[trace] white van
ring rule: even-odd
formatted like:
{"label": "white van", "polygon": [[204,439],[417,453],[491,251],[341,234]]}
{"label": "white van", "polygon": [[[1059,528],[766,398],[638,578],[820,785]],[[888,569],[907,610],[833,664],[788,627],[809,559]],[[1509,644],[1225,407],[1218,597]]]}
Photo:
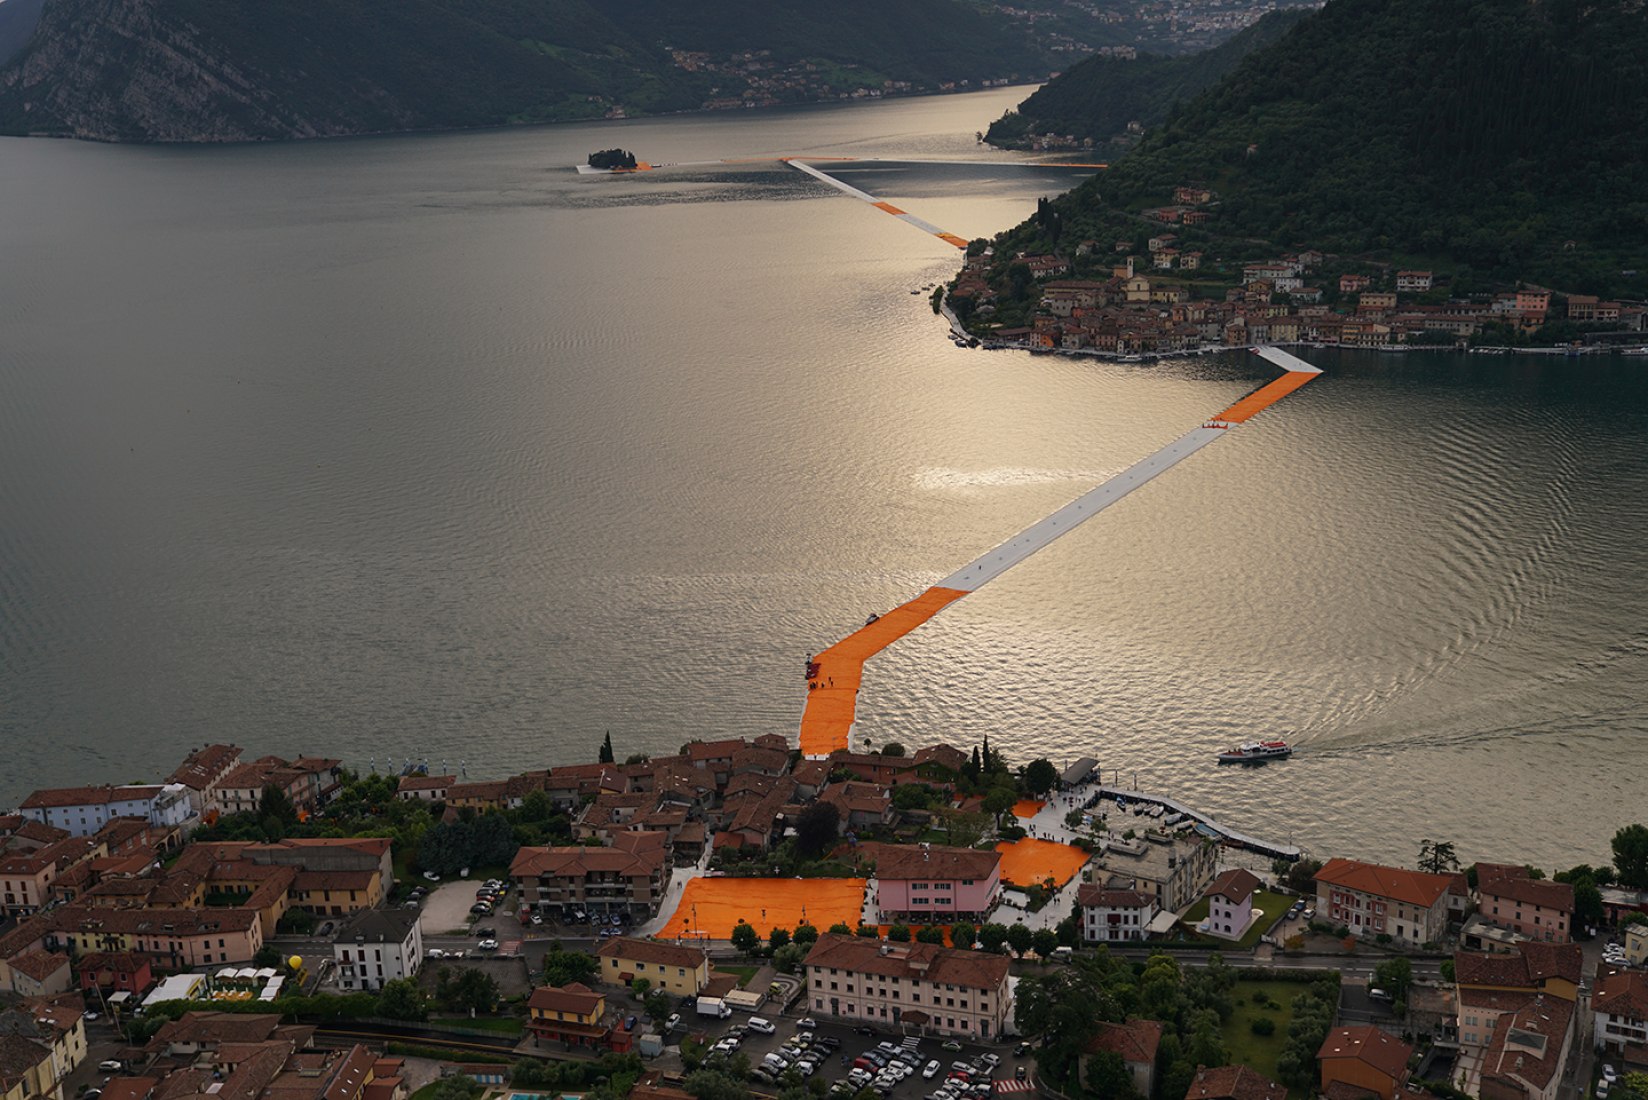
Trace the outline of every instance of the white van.
{"label": "white van", "polygon": [[749,1029],[765,1035],[771,1035],[776,1033],[776,1026],[771,1022],[765,1018],[752,1016],[748,1022]]}

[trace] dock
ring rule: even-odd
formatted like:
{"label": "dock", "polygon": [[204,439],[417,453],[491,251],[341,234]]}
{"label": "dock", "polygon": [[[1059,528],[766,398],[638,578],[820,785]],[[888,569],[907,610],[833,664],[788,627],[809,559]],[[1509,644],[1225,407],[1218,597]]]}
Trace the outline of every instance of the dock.
{"label": "dock", "polygon": [[1296,862],[1304,856],[1302,850],[1292,845],[1278,844],[1256,838],[1223,825],[1204,814],[1170,797],[1100,784],[1097,797],[1127,804],[1141,803],[1182,815],[1183,819],[1194,822],[1203,835],[1216,834],[1218,838],[1231,845],[1273,858]]}

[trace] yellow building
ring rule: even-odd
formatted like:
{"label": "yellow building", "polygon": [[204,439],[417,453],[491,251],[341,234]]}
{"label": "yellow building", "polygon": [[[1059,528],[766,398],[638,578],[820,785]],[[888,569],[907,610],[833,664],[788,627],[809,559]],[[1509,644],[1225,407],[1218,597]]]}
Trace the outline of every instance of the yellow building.
{"label": "yellow building", "polygon": [[577,983],[572,983],[562,987],[542,987],[535,989],[528,1003],[530,1017],[527,1026],[535,1042],[556,1041],[579,1046],[598,1046],[606,1044],[608,1029],[603,1023],[606,1013],[605,996]]}
{"label": "yellow building", "polygon": [[648,979],[653,989],[661,989],[677,996],[696,996],[708,982],[710,968],[707,954],[699,948],[675,945],[649,940],[620,937],[608,941],[596,952],[600,961],[602,982],[613,985],[626,985],[638,978]]}

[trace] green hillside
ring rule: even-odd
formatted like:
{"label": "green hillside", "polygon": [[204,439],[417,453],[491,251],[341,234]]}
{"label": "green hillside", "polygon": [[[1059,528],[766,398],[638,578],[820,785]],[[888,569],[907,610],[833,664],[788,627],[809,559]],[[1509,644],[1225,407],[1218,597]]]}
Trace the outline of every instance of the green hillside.
{"label": "green hillside", "polygon": [[1130,122],[1137,121],[1150,128],[1166,118],[1172,105],[1213,85],[1249,54],[1280,39],[1309,13],[1307,8],[1271,12],[1216,48],[1185,56],[1172,57],[1144,54],[1132,59],[1098,56],[1085,60],[1034,92],[1020,106],[991,125],[985,140],[1000,147],[1023,147],[1031,136],[1050,132],[1103,143],[1123,133]]}
{"label": "green hillside", "polygon": [[[1137,233],[1139,211],[1169,202],[1174,184],[1198,182],[1218,193],[1206,237],[1285,249],[1310,247],[1457,272],[1460,282],[1529,280],[1576,292],[1644,296],[1648,287],[1648,126],[1648,20],[1638,0],[1334,0],[1275,44],[1252,54],[1221,82],[1177,109],[1129,155],[1058,202],[1064,241]],[[1006,247],[1044,249],[1051,243],[1033,222],[1005,234]]]}
{"label": "green hillside", "polygon": [[[673,0],[325,0],[50,0],[26,46],[0,72],[0,132],[65,134],[115,140],[237,140],[481,125],[697,109],[713,98],[803,101],[904,80],[914,90],[953,81],[1037,77],[1053,67],[1025,30],[964,0]],[[699,63],[684,66],[671,51],[698,51]]]}

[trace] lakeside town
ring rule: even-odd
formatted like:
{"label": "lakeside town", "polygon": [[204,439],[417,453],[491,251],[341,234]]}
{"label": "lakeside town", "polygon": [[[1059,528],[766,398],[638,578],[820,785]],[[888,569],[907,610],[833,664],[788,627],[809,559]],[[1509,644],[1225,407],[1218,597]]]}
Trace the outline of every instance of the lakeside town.
{"label": "lakeside town", "polygon": [[201,746],[157,783],[36,790],[0,822],[0,1090],[7,1099],[159,1100],[208,1095],[277,1100],[465,1100],[485,1094],[691,1100],[747,1097],[978,1100],[998,1094],[1202,1100],[1477,1098],[1493,1100],[1635,1099],[1648,1075],[1648,825],[1621,827],[1608,865],[1542,871],[1513,862],[1463,862],[1447,840],[1424,840],[1411,868],[1327,858],[1245,836],[1168,799],[1106,784],[1095,759],[1010,765],[988,744],[803,755],[772,734],[750,740],[688,741],[675,756],[616,759],[608,737],[595,761],[477,782],[414,768],[395,776],[353,774],[331,757],[249,758],[234,744]]}
{"label": "lakeside town", "polygon": [[1265,344],[1331,346],[1398,351],[1421,347],[1485,351],[1552,350],[1568,354],[1606,350],[1648,355],[1648,303],[1617,301],[1530,285],[1491,291],[1454,287],[1446,275],[1430,270],[1372,263],[1307,250],[1268,258],[1252,257],[1254,242],[1222,242],[1208,230],[1217,221],[1218,194],[1198,185],[1180,185],[1169,204],[1145,209],[1134,220],[1135,230],[1114,240],[1085,239],[1069,255],[1029,254],[999,257],[987,241],[972,241],[958,277],[933,302],[946,310],[958,340],[978,339],[985,346],[1125,357],[1206,352]]}

